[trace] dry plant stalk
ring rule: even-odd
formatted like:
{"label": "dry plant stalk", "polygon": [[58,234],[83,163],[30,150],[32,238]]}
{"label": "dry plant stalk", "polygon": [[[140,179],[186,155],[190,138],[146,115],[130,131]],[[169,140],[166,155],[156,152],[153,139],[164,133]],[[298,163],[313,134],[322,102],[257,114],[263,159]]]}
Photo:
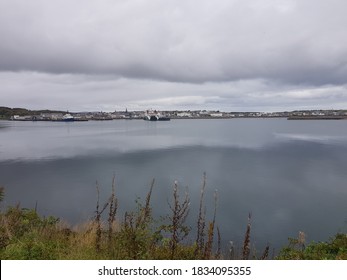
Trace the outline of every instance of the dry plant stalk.
{"label": "dry plant stalk", "polygon": [[151,216],[151,211],[150,202],[153,189],[155,182],[155,181],[154,177],[151,183],[150,189],[148,193],[146,198],[146,202],[145,207],[143,213],[144,211],[144,223],[148,223]]}
{"label": "dry plant stalk", "polygon": [[219,226],[217,226],[217,248],[216,259],[220,259],[221,257],[221,236]]}
{"label": "dry plant stalk", "polygon": [[249,213],[248,220],[248,222],[245,237],[243,245],[242,259],[245,260],[249,259],[250,251],[250,240],[251,222],[251,213]]}
{"label": "dry plant stalk", "polygon": [[[178,184],[176,180],[174,184],[173,195],[173,205],[168,204],[172,212],[172,217],[170,218],[171,222],[171,230],[172,234],[170,243],[171,257],[173,260],[178,243],[186,237],[188,233],[187,229],[183,225],[184,222],[188,214],[189,210],[190,201],[187,190],[184,199],[181,204],[179,200],[178,189]],[[181,237],[181,232],[183,234]]]}
{"label": "dry plant stalk", "polygon": [[110,246],[110,244],[112,239],[113,229],[113,225],[117,211],[118,203],[117,199],[115,195],[115,176],[113,176],[112,185],[112,190],[111,195],[109,201],[110,206],[109,206],[108,225],[108,240]]}
{"label": "dry plant stalk", "polygon": [[155,179],[153,179],[151,183],[150,189],[146,197],[146,199],[145,206],[141,209],[140,210],[139,215],[137,218],[136,224],[136,228],[142,227],[140,228],[145,228],[150,221],[151,217],[151,213],[152,211],[150,206],[150,202],[153,189],[155,183]]}
{"label": "dry plant stalk", "polygon": [[205,243],[205,247],[203,259],[208,260],[206,259],[210,259],[211,255],[213,240],[213,236],[214,226],[213,222],[210,222],[209,225],[208,235],[206,245]]}
{"label": "dry plant stalk", "polygon": [[268,259],[270,246],[268,243],[261,257],[261,260],[264,260]]}
{"label": "dry plant stalk", "polygon": [[301,246],[302,251],[303,250],[305,249],[306,235],[304,232],[300,231],[299,232],[298,241],[298,245]]}
{"label": "dry plant stalk", "polygon": [[204,246],[205,230],[205,222],[206,210],[204,207],[204,196],[206,185],[206,172],[204,172],[203,177],[203,185],[202,185],[200,198],[199,211],[197,223],[197,233],[196,244],[197,246],[195,252],[195,257],[197,254],[199,250],[201,252]]}
{"label": "dry plant stalk", "polygon": [[208,237],[205,246],[204,255],[204,259],[210,259],[211,257],[213,243],[214,231],[216,218],[217,206],[218,195],[217,194],[217,189],[214,194],[214,214],[212,222],[209,223]]}
{"label": "dry plant stalk", "polygon": [[96,182],[97,198],[97,202],[96,209],[95,213],[96,213],[95,219],[96,227],[96,251],[99,252],[100,252],[101,242],[101,236],[102,232],[101,227],[101,216],[102,214],[108,206],[110,202],[106,202],[101,210],[99,210],[100,206],[99,207],[100,199],[100,192],[98,182]]}

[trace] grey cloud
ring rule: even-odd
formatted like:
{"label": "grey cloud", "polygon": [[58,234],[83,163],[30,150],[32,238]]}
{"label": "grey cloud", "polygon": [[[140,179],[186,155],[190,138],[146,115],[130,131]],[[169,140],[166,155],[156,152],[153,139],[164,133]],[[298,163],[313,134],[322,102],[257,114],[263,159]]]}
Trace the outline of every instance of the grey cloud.
{"label": "grey cloud", "polygon": [[170,109],[204,109],[270,111],[304,108],[347,108],[347,38],[345,34],[347,2],[343,0],[320,1],[308,0],[218,0],[214,1],[136,0],[51,0],[0,0],[0,106],[81,110],[147,109],[151,107]]}
{"label": "grey cloud", "polygon": [[5,71],[35,71],[53,73],[72,73],[122,76],[126,78],[147,79],[194,83],[229,81],[252,79],[267,79],[296,84],[343,84],[347,82],[347,39],[344,28],[347,24],[347,18],[344,13],[347,9],[347,4],[344,0],[322,1],[305,0],[301,1],[189,1],[182,3],[175,1],[90,1],[39,1],[2,0],[0,4],[0,35],[2,39],[0,46],[0,70]]}

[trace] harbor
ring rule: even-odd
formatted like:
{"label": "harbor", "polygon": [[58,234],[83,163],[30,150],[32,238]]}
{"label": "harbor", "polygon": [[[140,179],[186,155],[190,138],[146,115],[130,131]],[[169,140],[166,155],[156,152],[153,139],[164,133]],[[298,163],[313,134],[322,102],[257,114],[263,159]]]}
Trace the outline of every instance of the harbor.
{"label": "harbor", "polygon": [[342,120],[347,119],[347,110],[301,110],[277,112],[224,112],[217,110],[172,110],[168,111],[162,110],[155,110],[131,111],[126,109],[123,111],[103,112],[73,112],[65,111],[35,110],[37,111],[20,108],[16,108],[0,107],[0,119],[16,121],[86,121],[93,120],[97,121],[114,120],[135,120],[140,119],[148,121],[168,121],[172,119],[225,119],[248,118],[286,118],[289,120]]}

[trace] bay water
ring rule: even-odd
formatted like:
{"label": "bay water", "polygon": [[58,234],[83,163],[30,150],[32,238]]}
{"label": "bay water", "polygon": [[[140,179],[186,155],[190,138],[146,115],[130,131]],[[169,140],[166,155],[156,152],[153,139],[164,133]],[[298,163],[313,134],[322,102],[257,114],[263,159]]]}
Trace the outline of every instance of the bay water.
{"label": "bay water", "polygon": [[[281,118],[268,119],[232,119],[174,120],[163,122],[151,122],[139,120],[92,121],[84,122],[32,122],[0,121],[0,186],[5,187],[5,198],[1,204],[2,208],[19,203],[22,207],[34,208],[36,204],[39,214],[59,217],[71,225],[82,223],[93,217],[96,205],[96,184],[99,185],[101,203],[105,202],[111,192],[112,179],[114,175],[119,206],[118,219],[122,220],[124,212],[136,209],[136,200],[144,201],[152,180],[155,179],[152,200],[153,214],[158,220],[169,213],[174,182],[178,183],[181,199],[187,190],[192,204],[186,223],[192,227],[192,233],[196,227],[201,187],[203,183],[203,175],[206,171],[206,184],[205,202],[207,219],[212,219],[214,208],[214,193],[217,193],[217,221],[225,248],[230,240],[241,246],[246,229],[248,214],[252,213],[251,241],[258,250],[262,250],[268,242],[275,250],[287,244],[287,237],[297,237],[299,230],[306,233],[307,241],[325,241],[339,231],[346,232],[347,226],[347,120],[307,120],[291,121]],[[195,241],[193,233],[187,240]]]}

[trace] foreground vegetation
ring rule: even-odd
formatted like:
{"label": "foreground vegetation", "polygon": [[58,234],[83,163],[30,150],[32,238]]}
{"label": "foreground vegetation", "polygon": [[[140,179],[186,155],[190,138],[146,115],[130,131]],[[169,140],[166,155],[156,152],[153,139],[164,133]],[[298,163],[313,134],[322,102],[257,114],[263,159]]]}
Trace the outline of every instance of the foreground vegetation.
{"label": "foreground vegetation", "polygon": [[[212,221],[206,221],[205,216],[204,194],[206,182],[205,176],[201,190],[200,205],[196,225],[196,237],[193,243],[186,241],[191,229],[184,223],[189,211],[189,197],[187,192],[180,198],[177,182],[173,185],[172,200],[168,206],[172,214],[157,221],[153,218],[150,200],[154,184],[154,180],[143,204],[137,200],[135,211],[125,213],[123,219],[116,219],[118,203],[115,193],[115,185],[113,180],[111,196],[101,207],[99,199],[99,189],[97,185],[97,199],[94,219],[73,228],[68,226],[55,217],[41,217],[35,209],[25,209],[17,205],[0,212],[0,259],[90,259],[94,260],[101,259],[227,259],[269,259],[269,249],[268,245],[260,255],[252,252],[250,243],[251,227],[251,215],[249,215],[245,233],[245,237],[239,253],[222,254],[220,233],[216,221],[216,206],[215,206]],[[289,245],[281,249],[276,259],[347,259],[347,234],[338,234],[328,242],[313,243],[305,246],[304,234],[300,233],[297,239],[289,238]],[[4,189],[0,187],[0,202],[4,196]],[[217,203],[217,196],[215,196],[215,204]]]}

